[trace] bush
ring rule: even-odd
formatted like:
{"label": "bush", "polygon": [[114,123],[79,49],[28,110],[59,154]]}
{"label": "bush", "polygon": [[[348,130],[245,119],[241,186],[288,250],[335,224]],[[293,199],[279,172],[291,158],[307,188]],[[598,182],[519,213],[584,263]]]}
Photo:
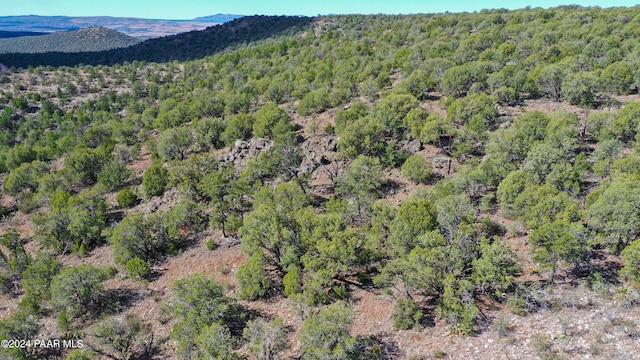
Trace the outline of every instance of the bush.
{"label": "bush", "polygon": [[135,193],[128,188],[125,188],[118,193],[117,202],[118,200],[118,205],[122,208],[128,208],[132,207],[137,204],[138,200],[138,199]]}
{"label": "bush", "polygon": [[32,193],[24,193],[19,196],[19,201],[17,205],[17,209],[24,214],[29,214],[33,212],[41,206],[41,200],[36,194]]}
{"label": "bush", "polygon": [[226,129],[222,132],[221,137],[226,146],[232,146],[237,139],[248,140],[251,138],[253,131],[253,126],[255,119],[252,115],[246,114],[238,114],[229,117],[227,124]]}
{"label": "bush", "polygon": [[148,262],[143,260],[138,257],[135,257],[126,262],[126,270],[128,273],[130,278],[140,281],[143,280],[147,280],[151,274],[151,264]]}
{"label": "bush", "polygon": [[206,248],[209,250],[215,250],[218,246],[214,238],[209,238],[206,242]]}
{"label": "bush", "polygon": [[622,251],[621,256],[624,261],[624,266],[621,271],[623,277],[636,283],[640,283],[640,239],[639,239],[632,242]]}
{"label": "bush", "polygon": [[196,142],[200,148],[220,148],[224,146],[224,142],[222,140],[222,133],[224,132],[226,124],[221,118],[205,118],[195,122]]}
{"label": "bush", "polygon": [[255,137],[269,138],[274,139],[278,134],[273,131],[278,128],[286,129],[285,125],[290,122],[290,118],[288,114],[274,103],[268,103],[255,113],[255,121],[253,125],[253,133]]}
{"label": "bush", "polygon": [[62,270],[59,274],[53,277],[51,284],[51,305],[68,319],[88,314],[95,317],[105,310],[105,306],[108,302],[107,294],[102,285],[103,281],[113,276],[114,272],[108,268],[91,266],[86,264],[67,268]]}
{"label": "bush", "polygon": [[344,175],[336,179],[336,189],[339,194],[349,194],[361,198],[366,198],[376,195],[376,191],[382,186],[382,167],[378,158],[359,155],[352,163]]}
{"label": "bush", "polygon": [[103,185],[109,190],[115,190],[123,186],[132,174],[132,171],[127,168],[125,164],[117,161],[112,161],[106,165],[98,175],[98,182]]}
{"label": "bush", "polygon": [[335,128],[332,124],[328,124],[325,128],[325,130],[324,130],[326,134],[334,134],[335,132]]}
{"label": "bush", "polygon": [[33,217],[36,239],[40,241],[44,246],[62,254],[70,252],[82,254],[101,243],[103,239],[101,233],[106,224],[106,206],[104,199],[89,192],[83,192],[78,195],[64,199],[65,195],[51,203],[56,204],[49,214],[39,214]]}
{"label": "bush", "polygon": [[49,166],[44,162],[36,160],[30,163],[24,163],[14,169],[10,174],[6,176],[3,186],[4,191],[9,194],[15,196],[24,191],[28,191],[32,192],[38,189],[38,180],[47,173],[49,172]]}
{"label": "bush", "polygon": [[146,171],[144,175],[142,184],[147,197],[154,196],[159,196],[163,194],[168,183],[168,174],[167,170],[163,167],[161,163],[157,162],[150,166]]}
{"label": "bush", "polygon": [[392,313],[392,323],[394,328],[400,330],[406,330],[420,326],[420,321],[424,318],[424,314],[417,303],[413,300],[408,298],[399,298],[394,307]]}
{"label": "bush", "polygon": [[102,169],[106,161],[107,156],[104,153],[101,148],[91,149],[83,148],[74,151],[69,157],[65,159],[65,171],[69,174],[70,178],[75,184],[83,186],[89,186],[95,184],[98,179],[98,175]]}
{"label": "bush", "polygon": [[349,328],[353,321],[353,311],[343,304],[338,302],[331,305],[315,314],[313,314],[306,318],[301,327],[299,334],[299,340],[301,344],[301,349],[303,353],[302,359],[351,359],[356,357],[355,353],[358,347],[358,339],[349,334]]}
{"label": "bush", "polygon": [[146,324],[136,315],[127,314],[123,316],[105,320],[93,327],[93,331],[95,338],[94,344],[92,344],[100,354],[108,354],[108,357],[114,359],[133,359],[147,358],[153,344],[153,337],[150,327]]}
{"label": "bush", "polygon": [[[4,340],[17,339],[32,339],[37,337],[41,327],[39,321],[35,316],[24,311],[18,311],[11,315],[0,320],[0,339]],[[2,349],[2,359],[30,359],[33,357],[27,356],[25,349],[19,347],[9,348]]]}
{"label": "bush", "polygon": [[261,318],[248,322],[243,332],[243,336],[249,343],[249,348],[251,353],[261,359],[273,359],[277,353],[289,347],[290,346],[286,328],[283,323],[282,319],[278,318],[272,322],[268,322]]}
{"label": "bush", "polygon": [[39,253],[36,257],[22,273],[22,284],[25,291],[25,295],[19,305],[19,309],[25,309],[31,313],[40,313],[42,301],[50,299],[50,286],[53,277],[58,274],[63,264],[58,260],[43,253]]}
{"label": "bush", "polygon": [[91,360],[94,358],[86,352],[75,349],[77,350],[72,350],[67,356],[64,360]]}
{"label": "bush", "polygon": [[126,264],[131,260],[135,258],[139,258],[145,261],[155,261],[165,255],[171,241],[170,237],[164,224],[162,214],[156,213],[145,217],[140,213],[133,213],[124,218],[112,231],[109,241],[112,246],[116,263],[121,264]]}
{"label": "bush", "polygon": [[[202,358],[223,358],[224,353],[213,354],[220,349],[231,351],[229,345],[231,340],[228,329],[225,325],[234,314],[234,307],[230,304],[230,300],[225,296],[222,288],[215,279],[206,276],[200,273],[195,273],[185,278],[177,280],[171,285],[172,299],[170,305],[173,315],[178,319],[171,331],[171,338],[177,341],[176,348],[176,355],[181,358],[201,358],[196,355],[202,355]],[[226,342],[220,342],[221,338],[225,338]]]}
{"label": "bush", "polygon": [[159,155],[165,160],[171,160],[176,159],[183,160],[189,147],[190,147],[193,142],[193,136],[190,127],[180,127],[178,128],[173,128],[163,131],[160,136],[157,148]]}
{"label": "bush", "polygon": [[322,88],[310,92],[305,95],[300,101],[297,108],[298,112],[302,115],[310,115],[313,113],[320,113],[334,106],[338,105],[338,102],[334,99],[334,95],[327,89]]}
{"label": "bush", "polygon": [[264,267],[266,263],[264,256],[261,251],[256,251],[251,257],[248,262],[239,267],[236,277],[240,287],[240,297],[244,299],[254,300],[265,296],[271,287],[271,281],[268,277]]}
{"label": "bush", "polygon": [[402,173],[404,177],[411,181],[418,183],[426,183],[431,176],[432,172],[432,165],[425,159],[421,155],[414,154],[407,158],[402,166]]}
{"label": "bush", "polygon": [[302,292],[302,275],[300,270],[298,267],[294,267],[294,268],[285,274],[283,278],[284,292],[285,297],[291,297],[291,296]]}

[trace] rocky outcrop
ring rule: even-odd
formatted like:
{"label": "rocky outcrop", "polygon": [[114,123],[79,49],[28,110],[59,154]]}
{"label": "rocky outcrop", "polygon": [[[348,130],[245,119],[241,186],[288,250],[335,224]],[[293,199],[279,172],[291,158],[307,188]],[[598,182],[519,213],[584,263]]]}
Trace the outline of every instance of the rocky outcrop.
{"label": "rocky outcrop", "polygon": [[233,147],[221,160],[226,163],[232,162],[235,165],[245,165],[251,159],[256,157],[262,152],[270,149],[273,145],[273,141],[268,139],[260,138],[253,138],[249,141],[245,141],[240,139],[237,139]]}
{"label": "rocky outcrop", "polygon": [[310,136],[301,146],[303,152],[304,158],[300,166],[300,174],[310,173],[317,169],[321,165],[327,165],[336,159],[337,143],[336,138],[332,136],[321,135],[319,136]]}

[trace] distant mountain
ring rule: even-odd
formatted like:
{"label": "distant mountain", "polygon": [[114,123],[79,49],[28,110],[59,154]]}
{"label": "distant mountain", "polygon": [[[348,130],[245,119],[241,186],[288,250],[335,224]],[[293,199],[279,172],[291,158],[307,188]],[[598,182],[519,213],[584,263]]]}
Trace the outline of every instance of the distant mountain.
{"label": "distant mountain", "polygon": [[212,15],[203,17],[199,17],[192,20],[193,21],[200,22],[219,23],[223,23],[231,21],[240,17],[242,17],[242,15],[225,14],[214,14],[216,15]]}
{"label": "distant mountain", "polygon": [[242,15],[218,14],[192,20],[169,20],[111,17],[81,17],[47,16],[28,15],[24,16],[0,16],[0,28],[4,31],[43,32],[47,33],[68,30],[74,30],[94,26],[100,26],[112,29],[128,35],[144,39],[166,36],[196,30],[201,30],[213,25],[220,24],[243,16]]}
{"label": "distant mountain", "polygon": [[227,48],[240,45],[274,36],[294,33],[302,30],[314,20],[309,17],[281,16],[251,16],[237,19],[218,26],[213,26],[201,31],[193,31],[172,36],[150,39],[131,47],[97,52],[69,53],[57,52],[53,53],[31,54],[20,53],[0,54],[0,62],[10,67],[22,67],[44,65],[60,66],[64,65],[73,66],[78,64],[97,65],[112,65],[117,63],[138,61],[155,62],[183,61],[201,58],[212,55]]}
{"label": "distant mountain", "polygon": [[9,38],[21,37],[26,36],[34,36],[45,35],[48,33],[42,32],[38,32],[18,31],[0,31],[0,39]]}
{"label": "distant mountain", "polygon": [[4,39],[0,39],[0,53],[34,53],[57,52],[71,53],[78,52],[101,51],[127,47],[140,43],[143,40],[103,27],[90,27],[82,29],[67,31],[62,31],[40,36],[27,36]]}

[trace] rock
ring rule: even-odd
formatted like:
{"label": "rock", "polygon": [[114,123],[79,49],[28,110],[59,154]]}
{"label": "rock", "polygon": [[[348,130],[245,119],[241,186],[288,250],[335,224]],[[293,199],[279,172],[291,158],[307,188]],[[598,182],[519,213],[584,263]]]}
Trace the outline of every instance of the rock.
{"label": "rock", "polygon": [[403,149],[412,154],[419,152],[422,148],[422,144],[418,138],[408,141],[402,145],[402,149]]}
{"label": "rock", "polygon": [[234,144],[234,149],[241,148],[239,149],[243,149],[248,148],[249,144],[247,142],[240,139],[237,139]]}
{"label": "rock", "polygon": [[240,139],[236,140],[232,149],[228,153],[223,156],[221,160],[226,163],[232,162],[236,165],[244,165],[248,160],[257,156],[263,151],[268,150],[273,145],[273,141],[271,140],[260,138],[253,138],[248,142]]}

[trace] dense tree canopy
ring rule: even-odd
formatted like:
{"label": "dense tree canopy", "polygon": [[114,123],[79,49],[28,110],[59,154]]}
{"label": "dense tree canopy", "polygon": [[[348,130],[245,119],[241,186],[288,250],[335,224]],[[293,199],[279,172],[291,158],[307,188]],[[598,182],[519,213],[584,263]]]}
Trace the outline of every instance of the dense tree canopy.
{"label": "dense tree canopy", "polygon": [[[395,335],[356,337],[349,333],[365,290],[390,300],[392,326],[398,331],[445,322],[456,335],[485,331],[499,308],[525,313],[546,302],[531,295],[565,283],[620,286],[615,294],[630,296],[639,276],[640,198],[640,113],[637,33],[639,9],[567,6],[552,9],[492,10],[458,14],[320,16],[314,19],[295,17],[249,17],[203,31],[146,42],[141,46],[109,53],[28,56],[16,55],[10,66],[38,60],[53,64],[106,63],[114,65],[34,66],[0,72],[0,171],[4,196],[0,208],[0,283],[5,297],[21,296],[19,310],[0,322],[0,336],[35,336],[41,324],[32,316],[57,317],[61,335],[84,332],[96,338],[96,350],[117,358],[148,355],[149,321],[166,322],[172,329],[170,337],[153,340],[163,357],[193,359],[291,356],[312,359],[378,358],[394,344],[376,344]],[[157,319],[127,317],[124,313],[146,306],[149,296],[163,309]],[[291,305],[302,320],[266,318],[274,303]],[[78,263],[114,263],[121,274],[106,284],[127,285],[116,294],[104,283],[116,271]],[[181,269],[197,251],[207,268]],[[166,296],[158,287],[169,276],[174,281]],[[174,279],[183,270],[212,272]],[[251,308],[261,312],[239,310],[234,298]],[[619,278],[612,264],[622,264]]]}

